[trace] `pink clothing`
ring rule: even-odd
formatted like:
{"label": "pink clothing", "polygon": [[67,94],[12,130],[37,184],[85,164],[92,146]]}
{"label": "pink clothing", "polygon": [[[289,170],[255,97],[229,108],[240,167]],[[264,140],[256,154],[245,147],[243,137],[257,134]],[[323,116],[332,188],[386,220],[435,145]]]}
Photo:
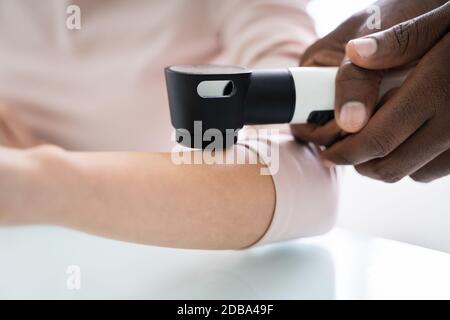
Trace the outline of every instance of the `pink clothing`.
{"label": "pink clothing", "polygon": [[[338,185],[336,171],[325,169],[317,159],[319,149],[313,145],[302,145],[293,140],[292,135],[281,133],[273,143],[279,144],[280,153],[279,166],[278,170],[272,175],[276,191],[276,206],[271,225],[262,238],[258,241],[257,245],[303,237],[318,235],[327,232],[335,223],[335,213],[337,205],[337,189]],[[270,154],[264,149],[268,148],[267,144],[253,140],[245,144],[252,149],[260,151],[260,156]],[[267,159],[266,163],[271,162]]]}
{"label": "pink clothing", "polygon": [[[170,151],[174,145],[167,101],[163,70],[167,65],[215,63],[232,64],[253,67],[284,67],[297,65],[301,53],[315,38],[312,21],[305,12],[305,0],[159,0],[103,1],[81,0],[70,1],[58,0],[27,1],[17,0],[0,0],[0,99],[16,109],[19,117],[38,137],[71,150],[119,151]],[[334,220],[336,201],[335,175],[319,165],[314,149],[305,147],[283,138],[280,151],[280,171],[273,177],[277,195],[277,205],[272,225],[260,243],[316,234],[330,227]],[[81,8],[81,30],[70,30],[66,27],[67,7],[74,4]]]}

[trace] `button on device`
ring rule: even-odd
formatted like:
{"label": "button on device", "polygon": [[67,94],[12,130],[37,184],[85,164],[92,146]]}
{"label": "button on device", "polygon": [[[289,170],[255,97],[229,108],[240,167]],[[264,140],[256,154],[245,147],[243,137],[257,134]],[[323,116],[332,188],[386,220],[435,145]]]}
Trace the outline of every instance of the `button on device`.
{"label": "button on device", "polygon": [[314,111],[310,113],[306,122],[320,125],[323,125],[330,121],[330,120],[334,119],[334,110],[326,110],[322,111]]}

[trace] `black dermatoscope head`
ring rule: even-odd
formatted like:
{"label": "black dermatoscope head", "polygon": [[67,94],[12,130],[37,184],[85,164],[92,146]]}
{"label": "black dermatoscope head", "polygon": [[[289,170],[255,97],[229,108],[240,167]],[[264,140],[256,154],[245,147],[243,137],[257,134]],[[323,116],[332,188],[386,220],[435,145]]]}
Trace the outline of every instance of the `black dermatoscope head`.
{"label": "black dermatoscope head", "polygon": [[247,124],[262,124],[291,122],[295,107],[295,92],[293,80],[288,69],[250,70],[242,67],[228,66],[199,65],[201,66],[173,66],[165,68],[165,73],[172,124],[176,130],[176,140],[184,146],[195,148],[205,148],[217,137],[217,133],[221,132],[224,149],[236,143],[238,130]]}

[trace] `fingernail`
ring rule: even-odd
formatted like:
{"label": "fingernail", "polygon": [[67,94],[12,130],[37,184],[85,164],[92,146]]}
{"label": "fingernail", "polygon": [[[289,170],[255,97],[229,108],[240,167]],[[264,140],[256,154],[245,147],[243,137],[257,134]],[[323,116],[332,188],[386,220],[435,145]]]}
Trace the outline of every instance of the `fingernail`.
{"label": "fingernail", "polygon": [[366,108],[364,104],[360,102],[356,101],[351,101],[344,104],[339,114],[339,124],[344,131],[348,132],[352,132],[350,133],[356,132],[362,129],[366,123],[368,117]]}
{"label": "fingernail", "polygon": [[332,168],[336,166],[336,164],[331,161],[326,159],[322,159],[322,165],[327,168]]}
{"label": "fingernail", "polygon": [[355,39],[350,41],[351,44],[354,48],[360,57],[365,58],[369,57],[374,54],[377,50],[377,43],[375,39],[371,38],[361,38],[359,39]]}

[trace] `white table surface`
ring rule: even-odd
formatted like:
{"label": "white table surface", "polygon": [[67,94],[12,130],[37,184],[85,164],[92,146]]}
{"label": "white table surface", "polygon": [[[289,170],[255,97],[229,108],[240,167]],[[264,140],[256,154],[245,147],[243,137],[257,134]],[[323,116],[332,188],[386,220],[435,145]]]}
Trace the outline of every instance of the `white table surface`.
{"label": "white table surface", "polygon": [[[338,229],[324,236],[236,252],[231,251],[215,252],[167,249],[126,243],[99,238],[68,230],[50,227],[0,228],[0,299],[23,298],[91,299],[100,298],[155,299],[320,299],[376,298],[450,298],[450,255],[444,253],[393,241],[360,236]],[[71,265],[79,266],[81,271],[81,290],[68,290],[66,269]]]}

